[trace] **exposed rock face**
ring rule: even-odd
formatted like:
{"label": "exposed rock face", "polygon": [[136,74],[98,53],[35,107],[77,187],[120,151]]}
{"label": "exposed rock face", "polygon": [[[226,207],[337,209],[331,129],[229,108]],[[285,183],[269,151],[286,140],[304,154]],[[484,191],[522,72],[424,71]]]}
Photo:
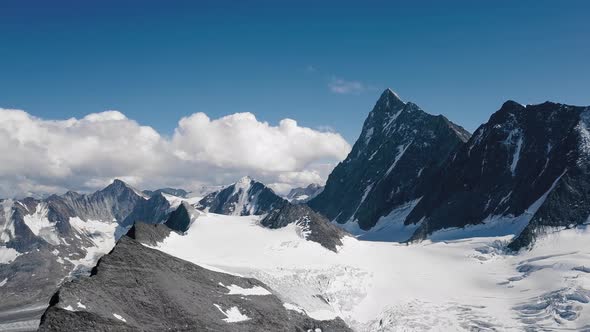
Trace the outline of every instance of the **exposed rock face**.
{"label": "exposed rock face", "polygon": [[365,122],[360,136],[347,158],[337,166],[329,176],[324,190],[307,204],[314,210],[339,223],[354,222],[364,230],[372,228],[380,218],[387,215],[397,207],[420,198],[428,191],[433,176],[440,166],[455,149],[465,143],[471,135],[459,126],[454,124],[441,115],[436,116],[425,113],[415,104],[402,101],[395,93],[388,89],[381,96]]}
{"label": "exposed rock face", "polygon": [[293,223],[301,227],[302,234],[307,240],[316,242],[328,249],[333,251],[337,251],[338,246],[342,246],[341,239],[348,234],[335,225],[331,224],[329,220],[321,215],[315,212],[305,205],[286,203],[280,207],[273,210],[265,217],[261,221],[261,225],[274,229],[281,228]]}
{"label": "exposed rock face", "polygon": [[205,197],[198,203],[197,208],[206,211],[220,214],[244,216],[245,215],[261,215],[284,203],[286,201],[274,193],[271,189],[249,177],[244,177],[237,182],[219,191],[210,194]]}
{"label": "exposed rock face", "polygon": [[511,245],[514,250],[532,243],[536,234],[541,233],[545,227],[565,227],[586,222],[590,213],[590,109],[547,102],[542,104],[524,106],[509,100],[493,115],[487,123],[478,128],[471,139],[452,156],[438,172],[429,192],[424,197],[408,217],[406,223],[422,223],[412,239],[421,239],[442,228],[457,227],[495,221],[507,227],[511,225],[518,232],[523,230]]}
{"label": "exposed rock face", "polygon": [[141,243],[146,244],[151,246],[155,246],[169,236],[172,230],[164,224],[151,224],[139,222],[133,225],[128,231],[127,236]]}
{"label": "exposed rock face", "polygon": [[315,183],[311,183],[307,187],[295,188],[291,189],[288,195],[287,194],[287,199],[292,203],[296,204],[305,203],[314,198],[322,192],[325,187]]}
{"label": "exposed rock face", "polygon": [[165,225],[171,229],[180,233],[184,233],[189,229],[191,224],[197,217],[199,213],[196,209],[186,202],[182,202],[176,210],[169,215],[169,217],[165,223]]}
{"label": "exposed rock face", "polygon": [[166,220],[171,209],[171,206],[169,202],[161,193],[153,194],[148,200],[142,200],[137,203],[131,213],[125,218],[121,224],[123,226],[130,226],[137,222],[150,223],[161,223]]}
{"label": "exposed rock face", "polygon": [[[266,285],[255,279],[240,277],[208,270],[153,249],[148,248],[128,237],[122,237],[111,253],[102,258],[90,277],[67,283],[53,296],[50,306],[43,316],[39,331],[243,331],[309,331],[318,328],[324,331],[352,331],[339,319],[328,321],[316,321],[298,312],[285,309],[283,304]],[[244,290],[257,289],[258,295],[249,295],[245,292],[230,292],[230,285],[232,289]]]}
{"label": "exposed rock face", "polygon": [[[54,218],[56,222],[62,220],[68,212],[71,216],[77,216],[84,220],[122,220],[132,212],[138,202],[145,200],[147,197],[137,190],[120,180],[113,180],[115,181],[104,189],[96,192],[90,195],[83,195],[73,192],[69,192],[62,196],[58,196],[54,195],[48,198],[49,203],[54,202],[56,205],[55,210],[56,214]],[[63,202],[63,206],[58,205]],[[50,220],[53,221],[50,214]]]}

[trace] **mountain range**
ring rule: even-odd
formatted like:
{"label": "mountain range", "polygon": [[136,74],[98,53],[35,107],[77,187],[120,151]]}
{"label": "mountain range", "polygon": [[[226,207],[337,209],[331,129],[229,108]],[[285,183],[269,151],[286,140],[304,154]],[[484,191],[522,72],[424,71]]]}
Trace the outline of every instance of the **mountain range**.
{"label": "mountain range", "polygon": [[590,112],[589,107],[579,107],[549,102],[537,105],[521,105],[513,101],[508,101],[471,135],[442,116],[429,115],[410,102],[403,102],[390,90],[385,90],[366,120],[361,134],[347,158],[336,167],[329,177],[323,192],[309,202],[309,206],[363,238],[390,241],[442,240],[455,237],[515,235],[509,247],[514,250],[532,245],[537,236],[555,228],[567,228],[586,223],[590,212],[588,202],[588,119]]}
{"label": "mountain range", "polygon": [[[40,331],[86,330],[125,331],[191,330],[200,329],[238,331],[272,330],[305,331],[390,330],[399,323],[396,317],[399,308],[385,308],[369,320],[354,310],[367,297],[385,305],[389,298],[367,293],[373,285],[383,291],[389,281],[382,259],[393,255],[400,248],[422,252],[410,244],[428,240],[435,245],[458,239],[483,264],[498,255],[536,250],[535,245],[544,235],[584,227],[590,215],[590,108],[547,102],[537,105],[522,105],[509,100],[472,134],[441,115],[432,115],[388,89],[383,92],[364,123],[363,128],[349,155],[333,169],[324,186],[316,184],[294,189],[284,198],[262,183],[247,176],[227,186],[191,191],[173,188],[141,191],[119,180],[92,194],[69,192],[44,198],[1,199],[0,228],[0,326],[34,330],[42,313]],[[562,325],[577,322],[583,303],[590,303],[590,292],[579,284],[554,290],[554,296],[540,293],[511,309],[523,316],[548,297],[552,310],[528,325],[541,329],[547,319]],[[552,268],[556,265],[534,265],[535,259],[544,260],[554,256],[548,254],[517,263],[516,271],[523,275],[496,282],[498,288],[527,278],[535,271]],[[586,273],[587,266],[572,263],[554,273],[570,281],[563,273]],[[472,314],[477,329],[484,328],[488,318]],[[490,244],[471,244],[479,238],[502,239]],[[472,305],[455,310],[465,313],[480,310]],[[402,242],[410,246],[385,245],[381,242]],[[536,288],[517,287],[521,293]]]}

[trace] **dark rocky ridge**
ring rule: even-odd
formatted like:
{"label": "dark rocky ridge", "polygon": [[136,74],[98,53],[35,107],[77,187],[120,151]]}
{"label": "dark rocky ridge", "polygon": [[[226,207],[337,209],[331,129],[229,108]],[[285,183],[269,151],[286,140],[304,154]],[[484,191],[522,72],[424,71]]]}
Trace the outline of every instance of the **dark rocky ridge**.
{"label": "dark rocky ridge", "polygon": [[154,190],[144,190],[143,193],[150,197],[157,194],[167,194],[179,197],[186,198],[188,197],[189,192],[183,189],[173,188],[165,187],[167,188],[163,188]]}
{"label": "dark rocky ridge", "polygon": [[219,191],[217,191],[206,196],[197,204],[197,208],[203,210],[214,213],[229,215],[261,215],[266,213],[276,207],[281,205],[286,201],[277,195],[269,188],[263,184],[248,177],[244,177],[237,182]]}
{"label": "dark rocky ridge", "polygon": [[[518,249],[533,243],[536,235],[546,227],[563,227],[585,223],[590,213],[590,136],[587,131],[590,125],[588,108],[546,102],[542,104],[523,106],[509,100],[477,130],[467,144],[462,147],[440,168],[436,177],[440,181],[433,182],[432,190],[428,192],[407,218],[406,224],[423,222],[412,238],[416,240],[425,238],[434,231],[444,228],[457,227],[480,223],[489,216],[521,216],[529,208],[530,221],[511,245],[511,249]],[[530,209],[535,202],[539,209]]]}
{"label": "dark rocky ridge", "polygon": [[[282,302],[274,294],[264,295],[230,295],[227,286],[234,285],[244,288],[261,287],[271,291],[266,285],[255,279],[244,278],[208,270],[153,249],[148,248],[125,235],[117,244],[111,253],[102,258],[91,276],[64,284],[52,299],[51,305],[43,315],[39,331],[200,331],[307,331],[319,328],[323,331],[351,331],[341,319],[329,321],[317,321],[297,312],[285,309]],[[235,307],[243,315],[247,316],[247,320],[236,322],[226,322],[225,312]]]}
{"label": "dark rocky ridge", "polygon": [[126,235],[127,236],[141,243],[146,244],[152,246],[156,246],[160,242],[167,238],[173,230],[164,224],[152,224],[137,222],[131,227]]}
{"label": "dark rocky ridge", "polygon": [[347,158],[336,167],[330,175],[323,192],[309,202],[308,206],[340,224],[355,220],[364,231],[374,226],[380,218],[389,214],[394,208],[421,197],[429,189],[429,185],[436,171],[452,152],[467,141],[471,134],[441,115],[437,116],[427,114],[414,104],[402,102],[395,93],[387,89],[381,96],[365,121],[361,134]]}
{"label": "dark rocky ridge", "polygon": [[348,234],[337,226],[332,224],[327,218],[315,212],[306,205],[286,203],[280,207],[273,210],[261,220],[261,225],[273,229],[281,228],[293,223],[301,227],[307,240],[316,242],[320,244],[324,247],[335,252],[337,251],[338,246],[342,246],[341,239]]}

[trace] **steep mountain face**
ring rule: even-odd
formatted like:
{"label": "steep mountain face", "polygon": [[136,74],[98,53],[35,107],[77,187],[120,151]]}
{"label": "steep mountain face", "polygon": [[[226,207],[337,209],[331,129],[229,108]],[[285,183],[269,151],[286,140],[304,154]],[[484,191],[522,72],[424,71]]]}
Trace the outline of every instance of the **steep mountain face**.
{"label": "steep mountain face", "polygon": [[[125,231],[121,223],[139,206],[146,202],[145,195],[121,181],[115,180],[112,184],[101,190],[88,195],[69,192],[61,196],[53,195],[43,200],[28,198],[21,200],[2,200],[0,204],[2,208],[0,215],[0,279],[3,283],[2,288],[3,299],[0,303],[0,313],[44,304],[62,281],[70,277],[87,272],[101,255],[111,250],[114,245],[117,234]],[[35,318],[23,315],[22,319],[31,319]],[[33,316],[39,314],[34,310]]]}
{"label": "steep mountain face", "polygon": [[354,222],[364,231],[373,227],[381,217],[386,216],[399,207],[417,200],[429,190],[429,183],[441,164],[457,148],[469,139],[470,134],[441,115],[435,116],[426,113],[413,103],[403,101],[390,89],[384,91],[366,120],[360,136],[347,158],[336,167],[330,175],[323,192],[307,203],[312,209],[339,223]]}
{"label": "steep mountain face", "polygon": [[171,213],[165,223],[166,226],[175,231],[182,233],[186,232],[190,227],[191,223],[197,218],[200,212],[196,210],[193,206],[186,202],[182,202],[175,211]]}
{"label": "steep mountain face", "polygon": [[153,223],[160,223],[164,222],[171,211],[172,207],[168,199],[165,198],[162,193],[157,193],[152,195],[149,199],[139,201],[131,212],[120,224],[125,227],[132,225],[136,222]]}
{"label": "steep mountain face", "polygon": [[120,180],[113,180],[115,181],[104,189],[96,192],[90,195],[83,195],[73,192],[69,192],[62,196],[58,196],[54,195],[48,198],[48,202],[55,202],[57,204],[63,202],[63,210],[59,210],[62,208],[57,206],[55,210],[62,213],[55,216],[55,220],[63,219],[67,212],[84,220],[122,220],[132,212],[138,202],[145,200],[147,196]]}
{"label": "steep mountain face", "polygon": [[185,331],[351,331],[341,319],[317,321],[298,311],[291,310],[261,281],[208,270],[196,265],[142,245],[126,235],[117,244],[112,252],[102,258],[90,277],[67,283],[52,297],[51,305],[43,315],[39,331],[162,331],[166,330]]}
{"label": "steep mountain face", "polygon": [[280,207],[273,210],[261,220],[261,225],[269,228],[276,229],[284,227],[290,224],[294,224],[300,227],[301,235],[307,240],[316,242],[328,249],[336,252],[339,246],[343,246],[341,240],[347,233],[331,223],[328,219],[314,211],[305,205],[299,204],[285,203]]}
{"label": "steep mountain face", "polygon": [[323,191],[324,187],[316,183],[312,183],[305,187],[292,188],[286,198],[292,203],[298,204],[307,202],[314,198],[318,195]]}
{"label": "steep mountain face", "polygon": [[243,216],[248,215],[261,215],[284,203],[285,201],[262,183],[256,181],[249,177],[243,177],[237,182],[219,191],[210,194],[206,196],[197,204],[197,208],[203,210],[214,213],[229,215]]}
{"label": "steep mountain face", "polygon": [[409,215],[405,223],[420,225],[411,239],[423,239],[439,229],[477,225],[488,235],[521,234],[510,244],[514,250],[531,244],[536,235],[548,228],[567,227],[587,222],[590,211],[590,133],[588,129],[590,124],[590,109],[586,107],[577,107],[547,102],[542,104],[524,106],[509,100],[493,115],[487,123],[478,128],[469,142],[458,150],[438,172],[438,179]]}

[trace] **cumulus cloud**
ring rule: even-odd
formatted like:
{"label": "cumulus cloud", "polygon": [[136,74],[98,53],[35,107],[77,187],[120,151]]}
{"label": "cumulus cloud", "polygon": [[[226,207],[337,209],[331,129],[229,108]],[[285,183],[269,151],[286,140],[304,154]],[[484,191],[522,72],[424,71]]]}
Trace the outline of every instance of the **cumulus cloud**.
{"label": "cumulus cloud", "polygon": [[112,111],[90,114],[81,119],[47,120],[32,116],[23,110],[0,109],[0,196],[5,197],[21,196],[36,193],[50,193],[68,190],[90,191],[103,187],[115,178],[120,178],[140,188],[155,188],[163,186],[176,186],[190,189],[206,185],[216,185],[229,183],[244,175],[250,175],[281,191],[287,190],[291,187],[324,181],[334,164],[345,157],[350,150],[349,144],[339,134],[299,126],[295,120],[285,119],[274,125],[259,121],[252,113],[237,113],[213,120],[203,113],[196,113],[181,119],[171,138],[165,137],[149,126],[143,126],[118,111]]}
{"label": "cumulus cloud", "polygon": [[332,78],[328,85],[331,92],[338,94],[358,94],[367,89],[364,84],[358,81],[349,81],[337,78]]}

